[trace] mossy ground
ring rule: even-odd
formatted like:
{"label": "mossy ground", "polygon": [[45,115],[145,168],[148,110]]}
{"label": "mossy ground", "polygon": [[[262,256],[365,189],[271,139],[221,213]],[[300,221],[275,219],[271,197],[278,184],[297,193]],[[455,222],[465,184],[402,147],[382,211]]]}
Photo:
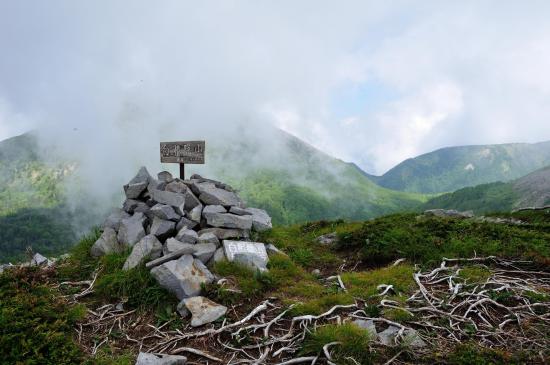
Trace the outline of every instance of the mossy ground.
{"label": "mossy ground", "polygon": [[[336,304],[349,304],[358,299],[366,302],[368,315],[385,317],[395,321],[411,321],[410,314],[397,310],[382,310],[376,305],[379,301],[377,286],[381,284],[392,285],[394,289],[389,299],[402,303],[416,288],[411,274],[421,268],[427,269],[438,265],[442,257],[465,257],[491,255],[534,260],[541,268],[547,270],[550,259],[550,221],[545,212],[522,214],[528,224],[519,226],[440,218],[418,217],[414,214],[398,214],[364,222],[324,221],[286,227],[277,227],[255,239],[274,244],[289,255],[271,256],[268,273],[260,273],[232,263],[218,263],[212,271],[228,279],[227,286],[208,285],[205,294],[212,299],[235,309],[228,313],[229,320],[234,320],[266,298],[275,297],[283,306],[295,304],[289,315],[320,314]],[[123,301],[128,309],[136,308],[142,317],[150,317],[153,325],[170,321],[171,326],[181,326],[183,322],[175,314],[176,299],[158,286],[147,270],[143,266],[126,272],[121,269],[127,253],[110,255],[97,259],[89,256],[89,249],[97,237],[97,231],[74,247],[70,258],[60,262],[55,270],[42,277],[41,270],[31,269],[8,271],[0,276],[0,292],[5,299],[1,301],[2,318],[8,318],[7,326],[1,326],[0,348],[13,348],[8,358],[12,363],[31,364],[39,363],[62,364],[82,363],[109,364],[128,364],[134,361],[136,348],[123,349],[104,346],[93,359],[85,354],[71,338],[73,325],[82,319],[83,307],[96,308],[102,304]],[[350,324],[343,326],[321,326],[307,337],[302,354],[317,353],[323,344],[337,339],[344,344],[332,351],[337,363],[345,363],[350,355],[364,364],[383,362],[394,354],[369,351],[369,334]],[[475,344],[465,344],[441,354],[435,348],[431,355],[421,359],[426,363],[473,364],[492,364],[521,363],[526,355],[513,349],[493,351],[482,348]],[[59,296],[73,294],[67,287],[55,285],[63,281],[89,280],[95,272],[99,272],[93,294],[78,306],[70,305]],[[485,281],[490,273],[485,268],[475,264],[462,269],[459,276],[468,286]],[[47,350],[30,351],[45,338],[52,338],[47,351],[56,355],[53,360],[33,361]],[[340,239],[338,244],[325,246],[317,243],[317,236],[335,231]],[[339,273],[347,291],[343,291],[336,282],[328,282],[321,278]],[[549,295],[533,293],[533,301],[549,301]],[[390,265],[397,258],[406,258],[405,262],[396,266]],[[321,271],[320,277],[312,274],[313,268]],[[507,299],[494,297],[498,302]]]}

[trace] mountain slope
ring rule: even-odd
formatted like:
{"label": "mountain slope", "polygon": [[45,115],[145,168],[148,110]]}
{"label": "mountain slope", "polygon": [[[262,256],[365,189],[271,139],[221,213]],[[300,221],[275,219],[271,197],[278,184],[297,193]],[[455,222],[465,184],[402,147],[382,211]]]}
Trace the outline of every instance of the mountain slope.
{"label": "mountain slope", "polygon": [[[269,135],[269,143],[246,135],[237,142],[218,143],[213,138],[209,144],[207,165],[193,165],[191,170],[230,183],[239,190],[239,194],[251,205],[266,209],[272,215],[274,224],[289,224],[313,220],[343,218],[353,220],[365,219],[402,210],[413,210],[426,200],[425,196],[388,190],[373,183],[356,168],[330,156],[281,131],[275,130]],[[98,216],[92,214],[89,203],[95,199],[86,196],[86,188],[82,186],[76,202],[72,198],[69,208],[63,184],[66,180],[79,174],[78,166],[65,160],[46,164],[42,159],[42,150],[38,148],[34,137],[28,134],[0,142],[0,195],[5,203],[0,210],[0,261],[21,258],[28,244],[44,254],[54,254],[63,251],[75,240],[75,236],[98,222]],[[121,186],[112,186],[104,194],[113,194],[112,206],[117,206],[124,200]],[[176,165],[158,165],[148,167],[153,174],[164,168],[176,169]],[[103,206],[101,211],[107,213],[111,206]],[[49,153],[48,160],[55,160],[54,155]],[[79,231],[70,229],[79,226]]]}
{"label": "mountain slope", "polygon": [[428,193],[450,192],[464,187],[499,181],[509,181],[520,177],[550,164],[550,141],[532,144],[519,143],[511,144],[468,146],[452,147],[440,149],[402,162],[380,177],[370,177],[380,186],[401,191]]}
{"label": "mountain slope", "polygon": [[550,204],[550,166],[548,166],[508,183],[500,182],[479,185],[474,187],[469,187],[458,190],[452,193],[444,194],[429,200],[422,208],[426,209],[441,208],[463,210],[472,210],[476,213],[484,213],[498,211],[509,211],[515,209],[526,207],[538,207],[545,206]]}

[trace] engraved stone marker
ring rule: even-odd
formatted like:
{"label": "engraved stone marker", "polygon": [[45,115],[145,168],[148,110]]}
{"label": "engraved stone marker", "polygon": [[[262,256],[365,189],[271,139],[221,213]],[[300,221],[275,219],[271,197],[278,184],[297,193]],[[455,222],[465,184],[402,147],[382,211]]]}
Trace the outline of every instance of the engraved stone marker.
{"label": "engraved stone marker", "polygon": [[184,163],[193,164],[205,164],[205,141],[185,141],[181,142],[160,142],[160,155],[162,163],[180,163],[180,178],[185,180],[184,173]]}
{"label": "engraved stone marker", "polygon": [[259,269],[264,269],[268,261],[268,257],[264,243],[254,242],[224,240],[223,245],[227,260],[231,262],[237,258],[239,262],[244,258],[248,258],[245,261],[252,263]]}

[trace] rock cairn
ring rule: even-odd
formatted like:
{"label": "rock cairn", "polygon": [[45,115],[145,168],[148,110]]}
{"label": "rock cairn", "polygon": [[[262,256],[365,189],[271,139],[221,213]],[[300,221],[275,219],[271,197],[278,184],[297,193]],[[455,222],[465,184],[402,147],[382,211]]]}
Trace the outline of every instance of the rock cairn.
{"label": "rock cairn", "polygon": [[247,208],[244,202],[228,184],[194,175],[188,180],[174,179],[169,172],[162,171],[155,180],[143,166],[134,178],[123,187],[126,197],[122,208],[115,211],[104,221],[102,234],[91,248],[91,254],[95,257],[111,253],[123,252],[131,248],[131,252],[122,269],[128,270],[144,263],[161,286],[175,294],[180,301],[178,312],[183,316],[192,315],[191,325],[195,327],[215,321],[226,313],[227,308],[201,296],[201,285],[212,283],[216,278],[208,269],[215,263],[223,260],[234,261],[261,271],[267,270],[268,254],[279,252],[274,246],[249,241],[251,231],[262,231],[272,228],[270,216],[262,209]]}

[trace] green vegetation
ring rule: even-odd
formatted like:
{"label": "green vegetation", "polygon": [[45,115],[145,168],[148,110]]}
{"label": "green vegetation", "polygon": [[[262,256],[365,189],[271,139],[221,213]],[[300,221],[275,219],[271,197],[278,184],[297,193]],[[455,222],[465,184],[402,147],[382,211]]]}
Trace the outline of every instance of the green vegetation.
{"label": "green vegetation", "polygon": [[520,196],[514,189],[512,183],[495,182],[461,189],[451,193],[441,195],[431,199],[422,206],[422,210],[439,208],[448,209],[454,209],[462,211],[472,210],[477,214],[482,214],[490,212],[503,211],[509,211],[513,209],[515,203]]}
{"label": "green vegetation", "polygon": [[34,268],[11,270],[0,276],[0,330],[0,348],[2,352],[0,364],[77,364],[82,362],[82,353],[71,338],[74,324],[85,315],[85,308],[81,306],[70,306],[63,301],[55,290],[48,286],[48,273]]}
{"label": "green vegetation", "polygon": [[339,343],[331,348],[331,352],[334,360],[339,364],[356,364],[348,359],[351,357],[363,364],[373,364],[377,356],[369,351],[369,344],[373,341],[373,337],[369,332],[362,329],[353,324],[348,323],[341,325],[328,325],[320,327],[314,332],[308,335],[301,353],[308,355],[317,355],[323,352],[323,346],[329,343],[336,342]]}
{"label": "green vegetation", "polygon": [[[269,272],[261,273],[236,264],[222,262],[215,265],[212,271],[228,280],[223,286],[213,284],[205,287],[205,295],[220,303],[237,309],[239,318],[267,298],[276,297],[284,305],[293,305],[289,316],[322,313],[337,304],[349,304],[359,300],[366,303],[366,315],[405,323],[416,320],[406,311],[379,307],[379,284],[393,285],[393,293],[385,298],[403,305],[416,288],[412,274],[420,268],[427,269],[438,265],[442,256],[452,257],[496,254],[509,257],[534,259],[542,265],[550,263],[550,214],[540,211],[515,213],[508,216],[525,220],[528,224],[519,226],[489,223],[477,223],[472,220],[427,217],[417,218],[415,214],[396,214],[365,222],[321,221],[276,228],[261,235],[256,239],[272,243],[289,254],[270,256]],[[168,328],[180,329],[185,322],[175,312],[177,301],[174,296],[161,289],[143,266],[127,271],[121,269],[127,253],[107,255],[99,259],[89,256],[89,249],[100,233],[95,231],[71,249],[71,256],[61,261],[55,270],[24,269],[7,271],[0,275],[0,293],[4,299],[0,303],[0,348],[14,349],[0,363],[44,364],[85,364],[126,365],[135,362],[135,350],[104,345],[94,358],[85,355],[72,338],[73,328],[86,314],[86,307],[93,309],[108,303],[124,302],[125,309],[137,309],[141,318],[149,318],[152,325],[167,324]],[[402,358],[408,356],[406,346],[382,350],[373,345],[370,333],[350,323],[341,326],[321,325],[307,336],[300,354],[304,356],[317,355],[328,342],[340,342],[330,348],[335,364],[353,363],[351,357],[363,364],[384,362],[403,349]],[[468,343],[441,353],[436,350],[425,357],[413,359],[422,363],[487,364],[527,363],[531,357],[517,351],[490,350]],[[85,298],[84,305],[70,305],[61,295],[74,294],[75,288],[57,285],[63,281],[88,280],[98,273],[93,293]],[[465,285],[475,285],[486,280],[491,273],[482,265],[470,265],[462,269],[457,280]],[[311,269],[320,269],[323,277],[339,272],[346,289],[342,290],[336,281],[327,283],[311,273]],[[317,242],[317,236],[337,232],[340,244],[322,245]],[[512,299],[508,292],[488,292],[489,297],[501,304]],[[524,295],[534,302],[548,301],[549,294],[529,292]],[[386,265],[397,258],[406,258],[406,262],[396,266]]]}
{"label": "green vegetation", "polygon": [[500,181],[509,181],[518,178],[550,164],[550,141],[536,144],[513,144],[466,146],[444,148],[404,161],[393,168],[380,177],[371,177],[376,183],[387,188],[402,191],[425,193],[436,193],[449,192],[466,187]]}

